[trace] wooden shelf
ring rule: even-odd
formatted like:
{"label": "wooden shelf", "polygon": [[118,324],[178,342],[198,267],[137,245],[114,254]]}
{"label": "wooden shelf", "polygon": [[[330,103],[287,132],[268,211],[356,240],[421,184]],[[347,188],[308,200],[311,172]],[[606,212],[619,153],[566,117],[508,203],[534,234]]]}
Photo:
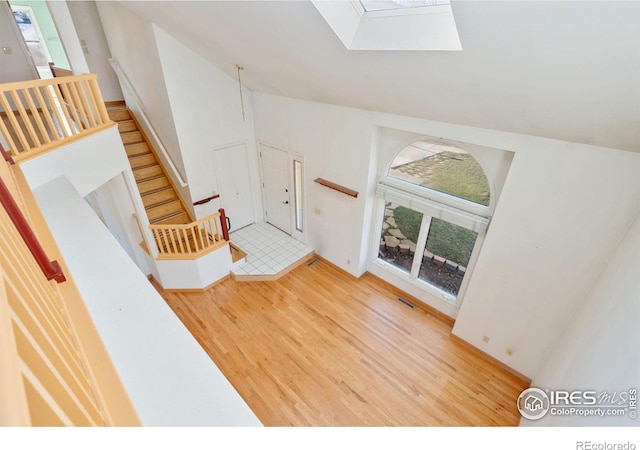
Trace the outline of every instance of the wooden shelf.
{"label": "wooden shelf", "polygon": [[341,185],[331,182],[321,178],[318,178],[313,181],[315,182],[332,189],[352,197],[357,198],[359,192],[345,187]]}

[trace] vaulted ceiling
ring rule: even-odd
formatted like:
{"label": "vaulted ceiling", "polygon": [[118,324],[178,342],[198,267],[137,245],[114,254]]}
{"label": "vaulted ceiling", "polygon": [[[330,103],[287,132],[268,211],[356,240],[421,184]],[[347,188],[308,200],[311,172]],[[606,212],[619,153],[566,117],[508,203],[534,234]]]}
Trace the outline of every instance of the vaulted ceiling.
{"label": "vaulted ceiling", "polygon": [[354,51],[346,49],[310,1],[124,1],[124,6],[157,25],[234,78],[237,64],[244,66],[243,82],[250,90],[296,98],[453,123],[636,151],[640,148],[640,1],[458,1],[452,0],[452,6],[463,50],[450,52],[428,51]]}

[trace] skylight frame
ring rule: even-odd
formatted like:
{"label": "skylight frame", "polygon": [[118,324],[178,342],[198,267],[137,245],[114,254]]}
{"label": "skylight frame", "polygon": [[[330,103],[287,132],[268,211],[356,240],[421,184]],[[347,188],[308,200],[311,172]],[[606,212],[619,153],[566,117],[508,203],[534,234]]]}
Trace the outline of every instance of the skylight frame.
{"label": "skylight frame", "polygon": [[386,17],[391,16],[414,15],[423,14],[433,12],[435,8],[450,7],[450,0],[434,0],[439,2],[439,4],[418,6],[408,6],[395,8],[372,10],[367,10],[363,0],[351,0],[359,14],[363,17],[367,16],[370,17]]}
{"label": "skylight frame", "polygon": [[311,0],[312,3],[343,44],[348,50],[401,51],[461,51],[462,48],[451,4],[447,5],[407,8],[396,10],[365,12],[359,1],[339,1]]}

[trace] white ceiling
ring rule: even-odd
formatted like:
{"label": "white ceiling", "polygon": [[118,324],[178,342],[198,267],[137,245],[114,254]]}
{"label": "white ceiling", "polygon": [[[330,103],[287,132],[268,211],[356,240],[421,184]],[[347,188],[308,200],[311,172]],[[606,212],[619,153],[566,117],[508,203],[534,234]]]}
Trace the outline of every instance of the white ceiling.
{"label": "white ceiling", "polygon": [[242,81],[250,90],[352,107],[636,151],[640,150],[640,1],[451,1],[463,49],[459,52],[413,51],[351,51],[346,49],[310,1],[139,1],[125,1],[123,5],[156,24],[236,79],[236,64],[243,65]]}

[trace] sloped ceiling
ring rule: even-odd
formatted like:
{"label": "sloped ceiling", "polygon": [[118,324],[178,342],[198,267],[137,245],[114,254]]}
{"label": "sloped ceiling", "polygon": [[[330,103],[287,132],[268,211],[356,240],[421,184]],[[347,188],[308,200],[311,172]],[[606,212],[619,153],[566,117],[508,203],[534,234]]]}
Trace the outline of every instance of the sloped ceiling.
{"label": "sloped ceiling", "polygon": [[124,1],[123,5],[142,17],[156,24],[236,79],[236,63],[245,67],[242,76],[245,86],[255,91],[364,109],[635,151],[640,151],[640,1],[604,1],[451,1],[463,48],[462,52],[398,51],[350,51],[345,48],[310,1]]}

